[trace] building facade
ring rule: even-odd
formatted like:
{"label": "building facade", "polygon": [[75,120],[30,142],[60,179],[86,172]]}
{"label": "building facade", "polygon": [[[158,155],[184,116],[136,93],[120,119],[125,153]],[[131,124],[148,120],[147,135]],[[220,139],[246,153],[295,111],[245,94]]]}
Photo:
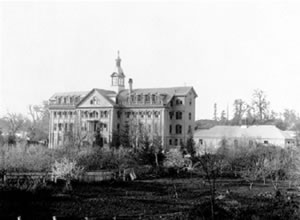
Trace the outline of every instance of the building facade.
{"label": "building facade", "polygon": [[185,142],[190,132],[193,132],[195,119],[195,100],[197,95],[193,87],[150,88],[134,88],[132,78],[128,82],[128,89],[125,88],[125,75],[121,66],[121,60],[118,54],[116,61],[116,69],[111,75],[111,89],[107,90],[94,88],[91,91],[79,92],[55,93],[49,100],[50,117],[49,132],[49,147],[53,148],[64,145],[71,137],[92,143],[95,139],[96,134],[100,132],[103,144],[112,142],[113,132],[119,132],[125,129],[127,125],[142,124],[150,136],[161,136],[163,147],[170,147],[178,145],[182,142]]}
{"label": "building facade", "polygon": [[252,126],[215,126],[209,129],[198,130],[194,132],[194,140],[196,144],[196,148],[198,153],[204,152],[205,150],[214,152],[223,145],[225,140],[228,145],[235,146],[250,146],[254,144],[275,145],[283,148],[287,147],[291,147],[295,146],[296,142],[295,137],[292,137],[288,132],[280,130],[276,126],[272,125],[254,125]]}

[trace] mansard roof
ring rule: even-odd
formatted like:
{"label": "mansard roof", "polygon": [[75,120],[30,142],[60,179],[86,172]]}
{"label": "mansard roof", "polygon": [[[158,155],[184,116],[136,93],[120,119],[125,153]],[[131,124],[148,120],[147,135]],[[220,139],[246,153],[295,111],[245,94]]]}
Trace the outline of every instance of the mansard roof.
{"label": "mansard roof", "polygon": [[[159,95],[163,97],[164,101],[165,104],[170,102],[173,97],[176,96],[186,96],[189,92],[193,92],[196,98],[197,96],[197,95],[193,88],[194,87],[170,87],[168,88],[143,88],[133,89],[131,93],[131,94],[136,95]],[[118,99],[119,101],[124,103],[123,101],[127,100],[130,91],[127,89],[125,90],[123,90],[119,92]]]}
{"label": "mansard roof", "polygon": [[50,100],[55,98],[58,97],[65,97],[80,96],[82,98],[86,96],[89,92],[90,91],[74,91],[72,92],[62,92],[56,93],[51,96]]}
{"label": "mansard roof", "polygon": [[[184,96],[186,95],[192,90],[195,95],[197,96],[197,95],[194,90],[193,87],[171,87],[167,88],[142,88],[134,89],[132,90],[132,94],[164,94],[170,97],[177,96]],[[129,90],[123,90],[118,94],[121,96],[128,96],[129,92]]]}

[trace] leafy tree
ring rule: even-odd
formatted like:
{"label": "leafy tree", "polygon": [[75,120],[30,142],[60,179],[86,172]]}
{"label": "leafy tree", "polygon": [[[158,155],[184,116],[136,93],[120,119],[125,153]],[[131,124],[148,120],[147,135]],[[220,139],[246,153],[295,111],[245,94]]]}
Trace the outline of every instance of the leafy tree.
{"label": "leafy tree", "polygon": [[130,129],[130,126],[128,122],[126,122],[124,126],[124,129],[121,130],[120,135],[120,142],[123,147],[127,148],[131,147]]}
{"label": "leafy tree", "polygon": [[112,133],[112,140],[110,144],[111,147],[115,147],[116,148],[120,147],[121,143],[121,139],[120,132],[119,130],[113,130]]}
{"label": "leafy tree", "polygon": [[195,145],[197,144],[195,144],[192,132],[189,132],[189,135],[185,144],[182,144],[181,148],[181,152],[182,151],[184,155],[187,154],[189,154],[193,159],[196,155],[196,150]]}
{"label": "leafy tree", "polygon": [[218,121],[217,112],[217,103],[214,103],[214,115],[213,119],[214,121]]}
{"label": "leafy tree", "polygon": [[228,119],[227,118],[225,110],[223,110],[221,111],[220,120],[220,124],[224,124],[222,125],[226,124]]}

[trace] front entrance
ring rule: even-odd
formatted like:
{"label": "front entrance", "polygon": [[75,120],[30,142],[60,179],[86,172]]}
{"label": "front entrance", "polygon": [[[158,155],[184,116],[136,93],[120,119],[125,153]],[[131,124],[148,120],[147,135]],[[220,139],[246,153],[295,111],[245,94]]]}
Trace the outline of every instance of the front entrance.
{"label": "front entrance", "polygon": [[93,133],[93,139],[92,144],[93,146],[97,146],[102,147],[103,145],[103,138],[101,134],[101,124],[100,122],[95,120],[96,121],[89,121],[89,131],[92,135]]}
{"label": "front entrance", "polygon": [[100,127],[101,123],[98,121],[89,121],[89,131],[91,132],[95,132],[99,130],[100,132]]}

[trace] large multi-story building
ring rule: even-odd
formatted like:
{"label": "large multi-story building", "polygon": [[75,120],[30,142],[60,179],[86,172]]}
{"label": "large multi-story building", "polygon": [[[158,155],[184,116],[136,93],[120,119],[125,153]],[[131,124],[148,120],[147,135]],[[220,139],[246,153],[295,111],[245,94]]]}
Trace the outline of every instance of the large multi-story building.
{"label": "large multi-story building", "polygon": [[132,78],[128,82],[128,89],[125,88],[125,76],[121,66],[121,60],[118,54],[116,61],[116,71],[111,74],[111,90],[107,90],[94,88],[90,91],[84,92],[75,92],[55,93],[49,100],[50,117],[49,134],[49,147],[52,148],[62,145],[69,139],[70,134],[79,136],[87,141],[92,142],[96,132],[100,131],[103,142],[106,143],[112,141],[113,132],[125,130],[125,125],[136,123],[142,124],[146,129],[150,135],[156,135],[162,138],[162,143],[164,147],[180,145],[180,142],[185,142],[188,136],[189,132],[193,132],[195,119],[195,100],[197,95],[193,87],[150,88],[134,88]]}

